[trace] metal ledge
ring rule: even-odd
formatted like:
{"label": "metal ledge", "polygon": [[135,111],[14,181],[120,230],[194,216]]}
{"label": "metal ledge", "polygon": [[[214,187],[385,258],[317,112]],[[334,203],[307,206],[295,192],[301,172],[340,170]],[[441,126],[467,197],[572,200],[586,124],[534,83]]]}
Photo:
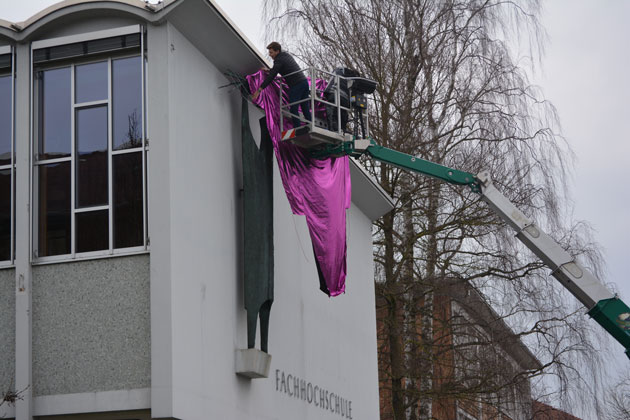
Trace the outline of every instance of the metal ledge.
{"label": "metal ledge", "polygon": [[282,137],[282,141],[288,141],[302,148],[309,149],[325,144],[331,144],[335,145],[340,144],[345,141],[352,141],[352,136],[348,134],[342,134],[318,127],[308,125],[293,129],[284,131]]}

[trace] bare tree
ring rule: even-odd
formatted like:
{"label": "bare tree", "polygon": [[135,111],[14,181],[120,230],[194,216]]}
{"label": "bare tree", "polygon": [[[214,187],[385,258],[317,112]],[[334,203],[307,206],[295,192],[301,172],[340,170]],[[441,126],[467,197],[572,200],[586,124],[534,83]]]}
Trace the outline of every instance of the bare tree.
{"label": "bare tree", "polygon": [[24,391],[29,388],[27,388],[21,391],[14,390],[12,386],[5,391],[0,394],[0,409],[4,406],[14,406],[18,400],[22,400]]}
{"label": "bare tree", "polygon": [[626,420],[630,419],[630,375],[626,375],[625,378],[620,379],[618,382],[608,389],[606,400],[607,409],[606,418],[608,420]]}
{"label": "bare tree", "polygon": [[[601,272],[599,253],[588,238],[589,228],[583,224],[567,225],[566,175],[573,158],[569,147],[558,134],[556,111],[528,81],[520,57],[514,57],[513,43],[523,43],[535,58],[541,51],[542,28],[538,24],[539,1],[461,0],[264,0],[272,37],[286,35],[284,44],[307,64],[324,68],[349,67],[378,82],[370,118],[372,135],[379,144],[435,162],[475,173],[488,168],[498,187],[523,211],[544,227],[557,241],[597,272]],[[454,350],[466,358],[470,347],[494,346],[497,342],[473,340],[460,348],[446,341],[436,325],[435,289],[447,278],[457,278],[479,290],[516,335],[529,344],[541,362],[541,369],[508,373],[500,381],[496,367],[467,387],[450,390],[459,399],[492,401],[502,388],[526,378],[547,378],[536,383],[538,395],[549,399],[561,395],[564,401],[581,401],[598,409],[597,400],[583,397],[596,391],[600,365],[593,328],[582,315],[582,310],[549,276],[539,260],[521,246],[497,218],[470,191],[369,161],[363,162],[396,202],[396,209],[376,222],[374,235],[380,341],[380,377],[384,391],[390,397],[391,411],[382,418],[429,419],[433,402],[450,391],[437,385],[449,382],[439,376],[452,371],[436,367],[442,353]]]}
{"label": "bare tree", "polygon": [[128,114],[128,127],[125,136],[126,141],[122,145],[123,148],[132,148],[140,146],[142,142],[142,132],[141,134],[142,127],[139,118],[137,109],[134,109],[132,113]]}

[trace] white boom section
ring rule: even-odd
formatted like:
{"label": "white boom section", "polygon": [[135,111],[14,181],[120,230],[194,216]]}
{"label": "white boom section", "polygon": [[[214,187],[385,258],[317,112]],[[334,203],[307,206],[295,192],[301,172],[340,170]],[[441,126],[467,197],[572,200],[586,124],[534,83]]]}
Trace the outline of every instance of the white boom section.
{"label": "white boom section", "polygon": [[482,199],[506,222],[517,232],[516,237],[522,242],[552,270],[552,275],[558,280],[584,305],[590,310],[601,300],[615,297],[608,289],[604,287],[596,277],[583,267],[567,252],[547,234],[539,229],[533,221],[529,219],[493,185],[489,173],[485,171],[478,174],[476,178],[480,182]]}

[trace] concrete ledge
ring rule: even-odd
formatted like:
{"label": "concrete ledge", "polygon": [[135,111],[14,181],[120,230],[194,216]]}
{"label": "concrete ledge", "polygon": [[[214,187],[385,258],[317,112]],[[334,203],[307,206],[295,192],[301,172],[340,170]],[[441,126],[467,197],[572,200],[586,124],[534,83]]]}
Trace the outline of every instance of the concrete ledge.
{"label": "concrete ledge", "polygon": [[72,394],[42,396],[34,397],[34,416],[40,416],[82,413],[91,413],[111,411],[121,411],[145,409],[150,409],[150,388],[143,389],[122,390]]}
{"label": "concrete ledge", "polygon": [[9,407],[6,403],[0,407],[0,419],[9,418],[14,418],[15,416],[15,408],[13,405]]}
{"label": "concrete ledge", "polygon": [[251,379],[260,378],[268,378],[271,360],[271,355],[260,350],[253,348],[251,349],[240,349],[236,350],[236,373],[237,375]]}

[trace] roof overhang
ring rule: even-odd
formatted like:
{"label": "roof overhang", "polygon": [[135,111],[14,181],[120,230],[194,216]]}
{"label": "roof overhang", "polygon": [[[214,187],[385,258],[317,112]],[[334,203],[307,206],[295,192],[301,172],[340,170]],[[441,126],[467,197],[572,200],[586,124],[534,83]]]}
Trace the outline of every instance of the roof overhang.
{"label": "roof overhang", "polygon": [[350,157],[350,170],[352,186],[352,201],[373,221],[379,218],[390,211],[394,208],[394,203],[392,199],[383,189],[371,176],[363,167],[359,162]]}
{"label": "roof overhang", "polygon": [[190,41],[222,72],[232,72],[244,75],[254,73],[267,64],[262,55],[240,30],[236,26],[214,1],[208,0],[180,0],[181,4],[167,15],[167,20],[173,25]]}

